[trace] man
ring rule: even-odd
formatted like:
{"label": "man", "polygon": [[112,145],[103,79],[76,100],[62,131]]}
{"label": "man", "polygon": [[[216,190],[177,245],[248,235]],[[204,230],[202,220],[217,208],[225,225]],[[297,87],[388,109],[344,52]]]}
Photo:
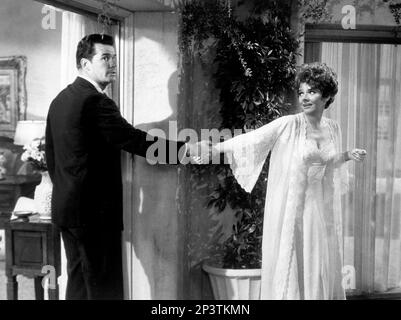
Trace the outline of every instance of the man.
{"label": "man", "polygon": [[[75,81],[58,94],[51,104],[48,114],[46,132],[46,154],[49,172],[53,183],[52,210],[53,221],[60,229],[66,252],[68,277],[66,299],[123,299],[121,232],[123,227],[122,214],[122,189],[120,155],[121,150],[145,157],[148,147],[154,143],[146,133],[131,126],[121,115],[115,103],[102,92],[116,77],[116,56],[112,36],[93,34],[83,38],[78,44],[76,59],[79,75]],[[183,158],[185,150],[192,156],[197,156],[200,144],[191,145],[180,142],[166,141],[167,146],[175,143],[175,150],[179,150],[179,159]]]}

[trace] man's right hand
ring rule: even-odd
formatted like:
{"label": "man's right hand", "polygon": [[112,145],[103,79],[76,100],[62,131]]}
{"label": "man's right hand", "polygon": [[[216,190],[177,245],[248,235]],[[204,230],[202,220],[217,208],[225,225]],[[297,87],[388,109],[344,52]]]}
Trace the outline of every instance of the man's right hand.
{"label": "man's right hand", "polygon": [[212,154],[212,145],[210,141],[206,140],[203,140],[193,144],[189,143],[187,143],[187,154],[191,159],[191,163],[200,164],[206,164],[210,162]]}

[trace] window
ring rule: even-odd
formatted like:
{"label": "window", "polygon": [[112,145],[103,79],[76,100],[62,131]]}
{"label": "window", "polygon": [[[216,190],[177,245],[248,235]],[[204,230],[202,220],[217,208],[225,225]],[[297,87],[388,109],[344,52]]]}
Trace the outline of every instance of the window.
{"label": "window", "polygon": [[[332,106],[328,110],[326,116],[337,120],[343,131],[343,150],[349,150],[355,147],[366,148],[368,155],[364,164],[348,163],[350,190],[344,199],[346,204],[343,214],[344,236],[344,264],[355,267],[355,289],[348,293],[367,294],[401,292],[401,116],[401,48],[395,44],[401,40],[394,38],[390,30],[386,33],[384,29],[380,28],[380,35],[375,36],[375,31],[360,30],[353,34],[349,31],[340,30],[336,32],[317,32],[318,27],[310,30],[306,29],[305,62],[323,61],[336,70],[339,82],[339,91]],[[371,43],[373,38],[377,43]]]}

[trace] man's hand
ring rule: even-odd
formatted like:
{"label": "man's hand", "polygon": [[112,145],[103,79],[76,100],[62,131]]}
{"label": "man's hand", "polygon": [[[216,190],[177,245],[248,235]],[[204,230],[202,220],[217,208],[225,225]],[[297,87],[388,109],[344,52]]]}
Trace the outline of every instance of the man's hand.
{"label": "man's hand", "polygon": [[211,142],[206,140],[203,140],[193,144],[187,143],[187,154],[191,159],[191,163],[200,164],[206,164],[210,162],[212,151],[212,147]]}

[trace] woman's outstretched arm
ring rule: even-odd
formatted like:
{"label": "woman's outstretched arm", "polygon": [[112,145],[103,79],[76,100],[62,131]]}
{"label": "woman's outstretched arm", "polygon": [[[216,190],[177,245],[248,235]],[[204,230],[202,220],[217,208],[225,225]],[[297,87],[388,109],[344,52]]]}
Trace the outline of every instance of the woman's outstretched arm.
{"label": "woman's outstretched arm", "polygon": [[255,130],[242,134],[236,136],[223,142],[218,143],[213,146],[212,153],[212,163],[217,164],[221,159],[220,154],[224,152],[224,163],[229,163],[233,173],[239,184],[243,187],[245,191],[250,192],[254,186],[269,153],[272,149],[279,138],[283,137],[283,133],[289,125],[289,123],[295,119],[294,115],[280,117],[279,118]]}

